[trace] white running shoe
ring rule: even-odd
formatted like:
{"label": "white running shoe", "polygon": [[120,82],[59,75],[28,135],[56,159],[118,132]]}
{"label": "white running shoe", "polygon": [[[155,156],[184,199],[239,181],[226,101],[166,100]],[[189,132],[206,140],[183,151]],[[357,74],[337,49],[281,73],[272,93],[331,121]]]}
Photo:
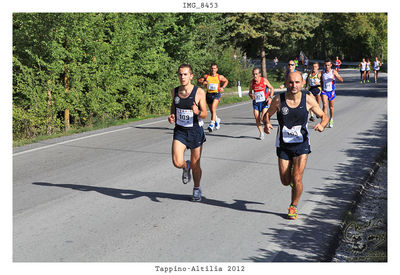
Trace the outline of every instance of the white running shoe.
{"label": "white running shoe", "polygon": [[191,181],[191,175],[190,160],[188,160],[186,161],[187,165],[187,168],[183,168],[182,176],[182,180],[183,184],[186,184]]}
{"label": "white running shoe", "polygon": [[202,192],[200,187],[196,188],[197,187],[193,188],[193,192],[192,201],[199,202],[202,200]]}
{"label": "white running shoe", "polygon": [[215,124],[212,122],[211,122],[208,127],[209,128],[207,128],[209,132],[212,132],[215,128]]}
{"label": "white running shoe", "polygon": [[215,129],[217,130],[220,129],[220,124],[221,120],[218,116],[216,119],[215,125]]}
{"label": "white running shoe", "polygon": [[265,136],[263,132],[261,132],[259,138],[259,140],[264,140],[264,138]]}

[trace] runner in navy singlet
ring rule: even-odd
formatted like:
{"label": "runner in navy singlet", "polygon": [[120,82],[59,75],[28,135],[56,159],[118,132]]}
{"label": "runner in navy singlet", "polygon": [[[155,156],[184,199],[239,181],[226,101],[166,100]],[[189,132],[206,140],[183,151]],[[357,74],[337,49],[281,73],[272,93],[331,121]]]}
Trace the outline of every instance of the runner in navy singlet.
{"label": "runner in navy singlet", "polygon": [[273,127],[270,121],[271,116],[277,113],[279,125],[277,133],[276,143],[280,178],[283,185],[292,187],[292,192],[291,203],[289,207],[288,219],[297,219],[297,206],[301,196],[303,188],[302,179],[308,156],[311,151],[310,146],[310,139],[307,125],[309,109],[321,118],[321,122],[316,124],[313,128],[317,131],[322,132],[328,123],[328,116],[323,112],[313,96],[301,90],[305,82],[300,72],[293,72],[288,74],[288,79],[286,85],[288,89],[285,93],[275,96],[265,116],[266,120],[264,129],[265,133],[270,134]]}
{"label": "runner in navy singlet", "polygon": [[[193,74],[191,66],[187,64],[182,64],[178,70],[178,75],[181,85],[171,90],[172,99],[171,110],[168,120],[171,124],[175,123],[174,133],[172,147],[172,160],[175,167],[183,169],[182,178],[183,183],[185,184],[191,181],[191,169],[193,174],[194,185],[192,201],[201,201],[201,195],[200,182],[202,171],[200,165],[200,161],[202,150],[202,144],[206,141],[201,119],[207,118],[207,111],[205,94],[204,90],[190,83],[193,78]],[[186,149],[191,149],[191,155],[190,160],[184,161],[184,153]]]}

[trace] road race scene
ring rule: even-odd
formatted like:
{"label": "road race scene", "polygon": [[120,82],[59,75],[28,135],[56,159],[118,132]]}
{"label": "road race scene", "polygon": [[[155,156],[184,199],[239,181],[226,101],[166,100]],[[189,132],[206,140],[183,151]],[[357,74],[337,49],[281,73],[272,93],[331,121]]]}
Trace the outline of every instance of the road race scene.
{"label": "road race scene", "polygon": [[245,264],[281,262],[349,262],[354,263],[387,262],[387,100],[388,92],[387,13],[40,13],[29,12],[12,14],[12,134],[13,138],[12,171],[12,263],[52,262],[97,262],[155,263],[147,271],[155,273],[221,272],[219,263],[226,263],[223,271],[247,272]]}

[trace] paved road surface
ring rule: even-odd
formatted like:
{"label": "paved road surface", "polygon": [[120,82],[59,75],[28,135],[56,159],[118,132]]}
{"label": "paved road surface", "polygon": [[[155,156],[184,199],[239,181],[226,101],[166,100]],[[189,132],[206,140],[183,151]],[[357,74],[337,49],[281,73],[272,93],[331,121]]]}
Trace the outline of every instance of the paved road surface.
{"label": "paved road surface", "polygon": [[[386,74],[381,74],[381,84],[360,84],[358,72],[354,70],[341,70],[345,83],[337,85],[337,97],[335,109],[335,128],[311,134],[311,152],[304,177],[304,189],[299,208],[299,218],[295,222],[285,219],[290,201],[290,190],[280,184],[274,145],[276,130],[263,141],[257,140],[258,134],[252,114],[250,101],[220,108],[218,115],[223,119],[221,129],[207,136],[202,159],[203,176],[202,185],[205,198],[201,203],[190,202],[192,185],[181,184],[181,171],[173,167],[170,154],[173,128],[165,117],[43,142],[14,149],[13,166],[13,261],[77,262],[116,261],[143,262],[225,262],[320,261],[325,259],[332,238],[354,191],[370,168],[375,157],[387,141],[387,95]],[[277,126],[276,115],[272,123]]]}

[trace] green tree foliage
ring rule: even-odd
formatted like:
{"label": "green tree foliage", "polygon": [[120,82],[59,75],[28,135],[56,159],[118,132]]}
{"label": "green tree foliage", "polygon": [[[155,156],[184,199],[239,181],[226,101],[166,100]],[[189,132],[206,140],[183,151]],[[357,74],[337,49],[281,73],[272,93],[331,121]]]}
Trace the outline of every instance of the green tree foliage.
{"label": "green tree foliage", "polygon": [[259,51],[261,59],[263,74],[266,75],[266,56],[269,50],[275,50],[283,48],[293,49],[297,50],[296,46],[299,40],[305,40],[313,36],[312,30],[319,25],[320,20],[315,14],[297,13],[240,13],[238,14],[230,14],[228,17],[229,26],[232,39],[235,44],[240,45],[242,41],[251,40]]}
{"label": "green tree foliage", "polygon": [[302,49],[306,55],[312,58],[317,59],[334,58],[338,55],[342,60],[353,61],[358,61],[365,57],[373,58],[377,56],[383,59],[387,58],[387,13],[320,13],[315,15],[320,18],[320,22],[316,28],[312,31],[314,37],[302,41],[297,45],[298,49]]}

